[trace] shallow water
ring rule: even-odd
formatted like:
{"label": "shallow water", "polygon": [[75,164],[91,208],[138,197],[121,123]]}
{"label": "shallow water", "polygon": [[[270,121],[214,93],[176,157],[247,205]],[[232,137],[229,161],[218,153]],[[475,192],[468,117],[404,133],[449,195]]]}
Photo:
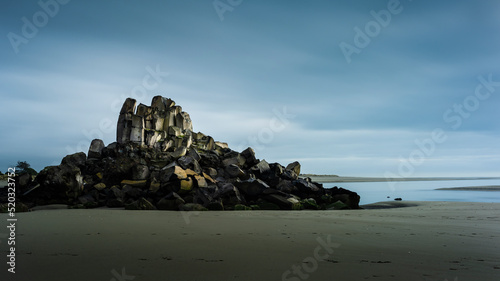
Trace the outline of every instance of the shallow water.
{"label": "shallow water", "polygon": [[410,201],[449,201],[472,202],[493,202],[500,203],[500,191],[473,191],[451,190],[434,190],[438,188],[457,187],[488,186],[496,185],[500,187],[500,179],[488,179],[486,180],[458,180],[436,181],[413,181],[391,182],[355,182],[349,183],[345,182],[337,183],[323,183],[324,187],[329,188],[335,186],[342,187],[358,193],[361,197],[360,204],[368,204],[383,201],[392,200],[397,197]]}

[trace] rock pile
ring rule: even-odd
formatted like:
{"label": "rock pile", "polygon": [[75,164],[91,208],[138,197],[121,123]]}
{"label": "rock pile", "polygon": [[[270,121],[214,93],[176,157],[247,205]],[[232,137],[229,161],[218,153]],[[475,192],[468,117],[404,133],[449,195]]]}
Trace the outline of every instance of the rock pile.
{"label": "rock pile", "polygon": [[356,193],[340,188],[325,189],[321,184],[313,182],[308,178],[300,178],[300,164],[296,161],[285,166],[257,159],[253,148],[248,148],[241,152],[231,150],[226,143],[216,142],[212,137],[194,132],[189,114],[185,112],[171,100],[160,96],[153,97],[151,107],[141,104],[136,107],[136,100],[128,98],[124,103],[118,120],[117,133],[117,141],[105,146],[102,140],[96,139],[92,141],[87,155],[82,152],[66,156],[58,166],[50,166],[43,169],[35,179],[20,187],[23,194],[20,199],[29,205],[41,205],[59,203],[68,204],[76,208],[92,208],[102,206],[147,210],[248,210],[252,209],[271,210],[332,209],[357,209],[360,197]]}

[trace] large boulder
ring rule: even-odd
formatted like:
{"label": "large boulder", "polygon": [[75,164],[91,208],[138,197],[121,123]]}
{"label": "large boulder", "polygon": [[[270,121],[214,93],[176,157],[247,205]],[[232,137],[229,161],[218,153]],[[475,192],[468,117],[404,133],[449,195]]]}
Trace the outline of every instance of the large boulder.
{"label": "large boulder", "polygon": [[38,185],[25,193],[22,200],[33,202],[39,205],[50,204],[72,204],[82,193],[84,187],[83,184],[83,179],[81,171],[78,167],[74,166],[62,164],[58,166],[50,166],[43,169],[37,176],[35,180]]}
{"label": "large boulder", "polygon": [[246,202],[245,198],[242,195],[238,189],[231,183],[220,183],[218,184],[218,188],[217,190],[213,196],[214,199],[219,200],[223,203],[224,206],[233,206],[239,204],[245,204]]}
{"label": "large boulder", "polygon": [[269,187],[265,182],[259,179],[255,179],[251,178],[251,179],[245,181],[235,182],[235,185],[241,192],[250,197],[254,197],[258,196],[264,192],[264,190],[268,189]]}
{"label": "large boulder", "polygon": [[75,153],[70,155],[65,156],[62,160],[60,166],[63,166],[76,167],[80,169],[83,169],[85,166],[87,158],[85,154],[86,153],[80,152],[79,153]]}
{"label": "large boulder", "polygon": [[93,139],[89,148],[88,154],[87,154],[89,159],[100,159],[102,156],[102,150],[103,150],[105,146],[103,141],[100,139]]}
{"label": "large boulder", "polygon": [[286,170],[293,171],[297,176],[300,175],[301,166],[299,162],[296,161],[287,165]]}
{"label": "large boulder", "polygon": [[115,185],[110,188],[107,193],[106,198],[106,206],[112,208],[123,207],[124,205],[124,199],[125,195],[121,189],[117,186]]}
{"label": "large boulder", "polygon": [[336,186],[334,187],[326,190],[326,193],[332,196],[332,201],[335,202],[340,201],[346,205],[349,209],[360,209],[359,205],[360,197],[357,193],[343,188],[339,188]]}
{"label": "large boulder", "polygon": [[270,172],[270,167],[267,161],[265,160],[261,160],[260,162],[254,165],[251,169],[251,170],[254,174],[258,176],[262,176]]}
{"label": "large boulder", "polygon": [[241,156],[245,159],[245,162],[246,166],[251,167],[259,162],[256,157],[255,155],[255,151],[250,147],[248,147],[248,148],[241,152]]}
{"label": "large boulder", "polygon": [[175,180],[180,180],[185,179],[188,177],[185,170],[180,166],[175,165],[171,165],[162,169],[160,177],[162,182],[167,182]]}
{"label": "large boulder", "polygon": [[185,200],[175,192],[172,192],[160,200],[157,204],[157,208],[160,210],[179,210],[181,206],[185,204]]}
{"label": "large boulder", "polygon": [[300,196],[302,198],[306,198],[310,195],[320,196],[324,193],[324,189],[312,182],[308,181],[304,179],[298,179],[293,182],[294,185],[297,189],[296,193],[293,194]]}
{"label": "large boulder", "polygon": [[264,196],[263,199],[264,199],[269,202],[273,203],[279,206],[280,209],[287,210],[298,210],[302,209],[302,207],[300,201],[293,197],[288,196],[285,194],[274,193],[276,194],[269,194]]}

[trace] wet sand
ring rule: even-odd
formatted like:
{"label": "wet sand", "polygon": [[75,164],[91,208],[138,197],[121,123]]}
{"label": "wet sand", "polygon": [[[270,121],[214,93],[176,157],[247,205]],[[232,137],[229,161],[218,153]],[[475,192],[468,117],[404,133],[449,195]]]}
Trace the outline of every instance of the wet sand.
{"label": "wet sand", "polygon": [[[137,280],[204,280],[382,280],[497,280],[500,273],[500,204],[491,203],[437,202],[403,202],[379,202],[381,209],[332,211],[247,211],[205,212],[131,211],[107,209],[75,210],[53,208],[17,214],[17,254],[16,275],[9,274],[5,265],[6,254],[0,258],[3,264],[0,280],[105,280]],[[6,252],[5,225],[0,233],[2,254]],[[0,220],[6,224],[7,215],[1,213]]]}

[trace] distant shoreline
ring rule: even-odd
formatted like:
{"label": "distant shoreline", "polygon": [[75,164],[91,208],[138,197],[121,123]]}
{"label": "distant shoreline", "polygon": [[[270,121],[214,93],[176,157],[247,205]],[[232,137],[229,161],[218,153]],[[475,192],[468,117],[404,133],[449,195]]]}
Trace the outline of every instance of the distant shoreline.
{"label": "distant shoreline", "polygon": [[434,190],[446,190],[465,191],[500,191],[500,186],[474,186],[470,187],[458,187],[442,188],[438,188]]}
{"label": "distant shoreline", "polygon": [[479,180],[496,179],[500,179],[500,177],[427,177],[399,178],[391,178],[369,177],[349,177],[330,175],[312,175],[304,174],[300,177],[310,177],[312,181],[320,183],[337,183],[350,182],[387,182],[392,181],[396,182],[407,181],[435,181],[458,180]]}

